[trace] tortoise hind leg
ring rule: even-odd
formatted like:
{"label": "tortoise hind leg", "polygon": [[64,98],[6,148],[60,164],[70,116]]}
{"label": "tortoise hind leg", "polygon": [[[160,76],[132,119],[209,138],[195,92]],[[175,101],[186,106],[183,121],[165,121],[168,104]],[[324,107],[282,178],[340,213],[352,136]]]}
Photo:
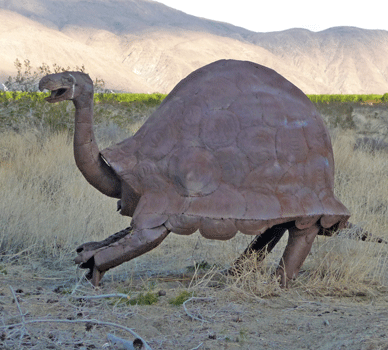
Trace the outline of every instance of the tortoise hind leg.
{"label": "tortoise hind leg", "polygon": [[243,261],[250,255],[255,252],[257,252],[257,261],[263,261],[267,254],[270,253],[283,236],[286,230],[294,226],[294,223],[285,223],[283,224],[276,225],[268,229],[260,235],[256,236],[245,250],[241,255],[234,263],[231,272],[235,272],[240,270]]}
{"label": "tortoise hind leg", "polygon": [[320,229],[319,225],[315,224],[313,226],[303,229],[299,229],[294,226],[289,229],[289,236],[287,245],[283,254],[283,256],[276,271],[276,275],[280,277],[280,282],[282,287],[287,287],[289,281],[295,278],[309,253],[311,249],[312,244]]}

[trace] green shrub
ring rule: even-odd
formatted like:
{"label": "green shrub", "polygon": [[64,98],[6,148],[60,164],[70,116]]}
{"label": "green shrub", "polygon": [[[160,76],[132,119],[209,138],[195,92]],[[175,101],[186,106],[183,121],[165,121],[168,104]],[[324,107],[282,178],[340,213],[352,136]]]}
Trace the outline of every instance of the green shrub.
{"label": "green shrub", "polygon": [[2,274],[7,275],[8,273],[6,267],[2,265],[0,265],[0,274]]}
{"label": "green shrub", "polygon": [[135,297],[130,299],[128,302],[131,305],[151,305],[157,302],[158,300],[158,294],[156,293],[148,292],[144,294],[142,293],[141,293]]}
{"label": "green shrub", "polygon": [[177,306],[181,305],[190,298],[193,297],[194,293],[191,293],[187,291],[182,291],[179,295],[174,298],[170,299],[169,302],[172,305]]}

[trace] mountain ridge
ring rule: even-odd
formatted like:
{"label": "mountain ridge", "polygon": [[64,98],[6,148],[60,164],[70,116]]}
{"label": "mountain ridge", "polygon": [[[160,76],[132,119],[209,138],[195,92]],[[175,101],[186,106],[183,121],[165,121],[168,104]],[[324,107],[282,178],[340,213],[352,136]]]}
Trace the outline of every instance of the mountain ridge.
{"label": "mountain ridge", "polygon": [[225,23],[194,17],[151,0],[66,0],[0,0],[0,83],[9,75],[15,75],[16,71],[13,65],[15,59],[29,59],[34,67],[44,63],[71,67],[84,64],[92,77],[102,77],[109,88],[133,92],[168,92],[183,78],[195,69],[219,59],[233,59],[250,60],[274,69],[307,93],[384,93],[388,91],[388,30],[368,30],[355,27],[336,27],[318,32],[295,28],[280,32],[257,33]]}

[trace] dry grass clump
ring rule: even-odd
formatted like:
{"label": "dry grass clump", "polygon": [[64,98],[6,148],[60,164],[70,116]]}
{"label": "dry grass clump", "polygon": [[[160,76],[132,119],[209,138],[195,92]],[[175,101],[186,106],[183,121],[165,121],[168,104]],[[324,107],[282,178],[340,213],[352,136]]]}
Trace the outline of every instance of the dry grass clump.
{"label": "dry grass clump", "polygon": [[384,289],[388,282],[387,275],[388,260],[387,247],[374,243],[355,241],[340,236],[318,240],[315,245],[310,258],[303,267],[303,271],[301,275],[294,283],[294,287],[301,289],[309,294],[318,295],[343,296],[366,296],[370,297],[375,296],[378,291]]}
{"label": "dry grass clump", "polygon": [[[228,277],[227,288],[236,299],[251,300],[285,295],[291,291],[291,293],[297,292],[304,295],[319,296],[353,297],[358,296],[370,298],[375,296],[381,291],[387,291],[387,275],[388,259],[387,246],[351,240],[340,236],[330,237],[318,237],[297,278],[290,282],[290,290],[282,290],[275,275],[276,268],[283,250],[278,246],[274,256],[267,256],[265,261],[258,263],[255,255],[246,259],[242,267],[240,275]],[[284,249],[285,239],[280,243]],[[279,260],[273,259],[275,255]]]}
{"label": "dry grass clump", "polygon": [[264,261],[258,262],[255,253],[242,261],[241,265],[239,267],[239,274],[228,276],[227,284],[231,294],[237,299],[249,300],[259,298],[266,298],[280,295],[282,291],[279,282],[274,273],[277,265],[270,259],[265,259]]}

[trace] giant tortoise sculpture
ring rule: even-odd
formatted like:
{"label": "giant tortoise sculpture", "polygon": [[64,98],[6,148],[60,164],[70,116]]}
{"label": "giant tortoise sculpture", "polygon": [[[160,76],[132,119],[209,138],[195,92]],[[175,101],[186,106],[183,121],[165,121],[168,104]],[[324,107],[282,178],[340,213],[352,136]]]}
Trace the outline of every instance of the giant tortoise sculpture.
{"label": "giant tortoise sculpture", "polygon": [[93,84],[88,75],[80,72],[64,72],[45,76],[39,83],[40,90],[49,89],[51,94],[46,100],[51,103],[71,99],[75,106],[74,156],[78,167],[88,182],[105,195],[119,199],[118,206],[121,214],[132,217],[131,228],[120,232],[101,242],[90,242],[78,247],[75,262],[90,270],[88,277],[94,285],[98,285],[105,271],[147,252],[159,245],[170,232],[187,236],[198,230],[204,238],[222,240],[232,239],[239,230],[244,234],[257,236],[245,252],[261,249],[267,245],[270,251],[287,229],[289,233],[288,242],[276,272],[282,286],[287,286],[288,281],[296,276],[311,248],[314,238],[325,230],[343,228],[351,214],[333,193],[334,177],[334,159],[329,134],[319,113],[304,93],[291,83],[273,70],[252,62],[231,60],[220,60],[196,70],[180,82],[136,133],[115,146],[99,151],[93,132]]}

